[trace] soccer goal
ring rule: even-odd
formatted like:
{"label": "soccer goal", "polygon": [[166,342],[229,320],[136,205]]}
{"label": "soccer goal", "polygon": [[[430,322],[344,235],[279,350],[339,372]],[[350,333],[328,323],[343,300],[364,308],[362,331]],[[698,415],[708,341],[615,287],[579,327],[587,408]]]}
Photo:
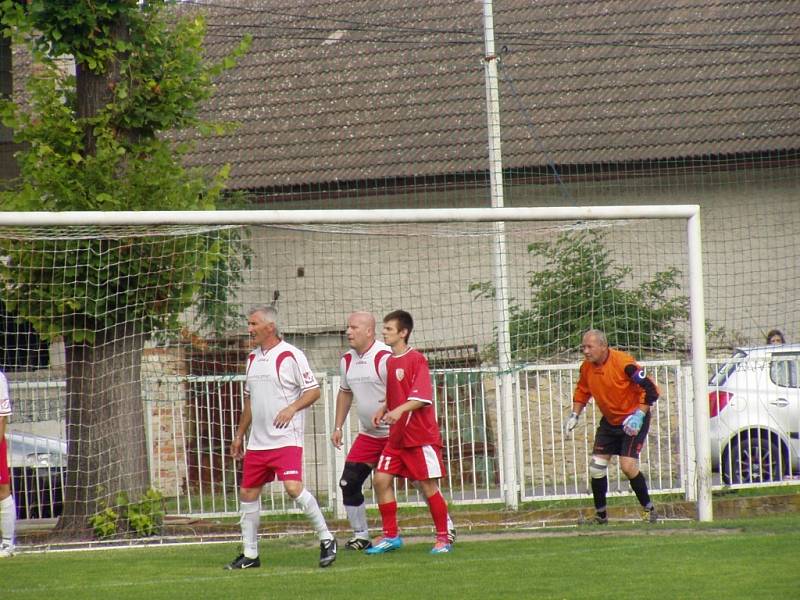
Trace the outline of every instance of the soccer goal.
{"label": "soccer goal", "polygon": [[[573,380],[563,378],[543,389],[525,374],[537,369],[539,383],[561,364],[574,368],[582,332],[591,327],[605,330],[612,345],[629,351],[643,362],[676,361],[690,371],[694,410],[664,414],[665,461],[678,466],[662,490],[680,488],[697,503],[699,520],[712,519],[700,218],[696,205],[659,206],[381,210],[62,213],[0,213],[0,285],[6,311],[50,343],[50,365],[9,372],[15,403],[11,430],[65,441],[60,528],[79,529],[88,523],[137,531],[200,497],[206,513],[234,513],[238,473],[225,454],[238,419],[243,352],[247,350],[246,308],[268,302],[278,308],[282,333],[305,352],[327,386],[322,413],[312,413],[307,423],[306,483],[333,507],[337,501],[336,476],[342,459],[330,450],[330,411],[335,394],[338,359],[347,346],[343,333],[348,312],[368,309],[379,318],[395,308],[407,309],[416,319],[411,344],[425,352],[434,372],[449,473],[444,486],[455,500],[501,501],[514,509],[527,486],[562,497],[585,494],[586,473],[573,442],[560,435],[560,423],[570,407]],[[130,515],[149,510],[150,519],[131,520]],[[53,393],[36,386],[46,379]]]}

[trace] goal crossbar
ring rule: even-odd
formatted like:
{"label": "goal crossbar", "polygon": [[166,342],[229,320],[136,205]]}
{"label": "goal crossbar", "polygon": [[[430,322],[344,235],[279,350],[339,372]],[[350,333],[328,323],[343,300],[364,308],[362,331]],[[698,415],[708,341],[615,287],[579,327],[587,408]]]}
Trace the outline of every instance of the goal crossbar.
{"label": "goal crossbar", "polygon": [[453,222],[547,221],[621,219],[641,218],[646,219],[691,219],[700,213],[698,204],[660,206],[646,205],[618,206],[466,208],[460,209],[439,208],[421,209],[272,210],[172,211],[121,211],[105,212],[99,211],[47,212],[0,212],[0,226],[150,225],[268,225],[295,224]]}

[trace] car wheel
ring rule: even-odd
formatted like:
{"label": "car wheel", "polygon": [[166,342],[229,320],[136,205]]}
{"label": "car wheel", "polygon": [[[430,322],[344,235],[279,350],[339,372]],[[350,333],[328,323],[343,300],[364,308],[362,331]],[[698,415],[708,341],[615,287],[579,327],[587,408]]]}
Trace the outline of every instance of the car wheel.
{"label": "car wheel", "polygon": [[725,484],[752,483],[758,483],[781,480],[783,473],[783,462],[778,443],[767,433],[746,432],[738,435],[731,442],[724,452],[722,458],[722,479]]}

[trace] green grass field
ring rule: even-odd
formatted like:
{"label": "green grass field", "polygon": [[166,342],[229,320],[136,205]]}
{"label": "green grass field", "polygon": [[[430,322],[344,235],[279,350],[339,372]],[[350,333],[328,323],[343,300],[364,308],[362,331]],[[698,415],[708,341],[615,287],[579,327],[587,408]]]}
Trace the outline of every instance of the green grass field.
{"label": "green grass field", "polygon": [[238,545],[233,543],[23,554],[0,561],[0,596],[4,599],[90,599],[313,598],[417,599],[516,598],[644,599],[661,598],[788,598],[797,596],[800,580],[797,564],[800,545],[800,517],[793,514],[752,519],[720,521],[702,525],[695,523],[625,524],[470,536],[462,532],[452,555],[429,556],[430,541],[412,537],[401,551],[373,557],[341,549],[336,563],[328,569],[317,568],[318,549],[313,539],[306,537],[261,541],[262,568],[230,573],[221,568],[238,553]]}

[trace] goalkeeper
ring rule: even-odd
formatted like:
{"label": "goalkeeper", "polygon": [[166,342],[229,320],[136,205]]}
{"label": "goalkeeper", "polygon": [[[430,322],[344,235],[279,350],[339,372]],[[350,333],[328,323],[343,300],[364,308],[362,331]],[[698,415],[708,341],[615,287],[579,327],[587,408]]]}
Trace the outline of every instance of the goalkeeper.
{"label": "goalkeeper", "polygon": [[580,374],[573,398],[572,411],[564,425],[564,432],[568,433],[574,429],[582,412],[590,398],[594,399],[603,416],[597,429],[589,470],[591,478],[591,486],[596,514],[593,522],[599,524],[608,524],[606,500],[608,486],[607,471],[611,455],[619,455],[619,467],[628,478],[630,485],[642,507],[642,517],[644,521],[652,523],[657,521],[657,515],[650,497],[645,477],[639,469],[639,454],[647,436],[651,417],[649,412],[659,396],[658,388],[629,354],[609,348],[606,336],[602,331],[592,329],[586,332],[582,339],[581,350],[585,358],[580,368]]}

